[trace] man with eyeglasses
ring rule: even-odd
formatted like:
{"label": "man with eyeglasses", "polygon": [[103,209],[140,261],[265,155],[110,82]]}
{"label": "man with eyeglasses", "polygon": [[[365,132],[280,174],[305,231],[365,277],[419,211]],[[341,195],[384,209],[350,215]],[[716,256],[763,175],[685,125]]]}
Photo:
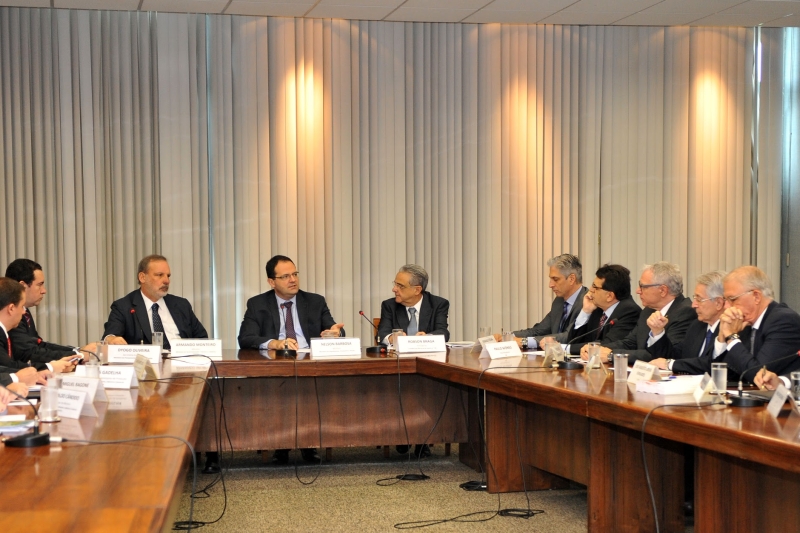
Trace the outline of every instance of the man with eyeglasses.
{"label": "man with eyeglasses", "polygon": [[572,354],[581,354],[584,346],[590,342],[610,342],[624,338],[635,326],[641,309],[631,297],[630,272],[626,267],[614,264],[605,264],[597,270],[594,281],[583,299],[581,311],[566,338],[571,341],[566,350]]}
{"label": "man with eyeglasses", "polygon": [[800,347],[800,315],[784,304],[774,301],[771,281],[762,270],[754,266],[742,266],[729,273],[723,280],[724,296],[726,308],[720,319],[719,333],[715,343],[715,351],[719,353],[726,350],[725,361],[730,369],[741,375],[743,380],[751,380],[762,367],[778,375],[800,369],[800,357],[787,357],[797,352]]}
{"label": "man with eyeglasses", "polygon": [[[406,264],[400,268],[393,283],[392,291],[396,297],[382,301],[381,316],[378,334],[383,343],[388,344],[393,329],[402,329],[401,335],[444,335],[446,341],[449,340],[448,319],[450,301],[427,292],[429,277],[425,269],[417,264]],[[414,454],[417,458],[430,456],[431,452],[427,444],[415,444]],[[408,453],[410,447],[406,445],[396,445],[396,451],[401,454]]]}
{"label": "man with eyeglasses", "polygon": [[569,340],[567,336],[579,313],[582,306],[583,299],[588,289],[582,285],[582,266],[578,257],[571,254],[563,254],[549,260],[547,264],[549,268],[549,287],[555,296],[549,313],[539,322],[530,328],[514,332],[517,343],[524,349],[537,349],[545,338],[551,338],[561,343],[565,343]]}
{"label": "man with eyeglasses", "polygon": [[[311,338],[320,337],[323,332],[331,332],[337,335],[344,335],[344,324],[335,322],[323,296],[300,290],[299,273],[293,261],[288,256],[276,255],[266,263],[266,273],[271,290],[248,299],[247,308],[239,332],[238,339],[240,347],[265,350],[272,349],[304,349],[309,347]],[[274,452],[272,460],[274,464],[287,464],[289,460],[289,449],[279,449]],[[307,462],[320,462],[320,458],[315,448],[301,449],[302,458]]]}
{"label": "man with eyeglasses", "polygon": [[714,271],[698,276],[694,293],[691,300],[698,318],[690,325],[682,341],[673,343],[665,332],[665,327],[668,322],[667,318],[653,313],[648,319],[647,324],[650,328],[650,339],[647,349],[654,358],[650,363],[674,373],[701,375],[711,371],[711,363],[723,354],[715,354],[715,346],[714,339],[718,336],[720,319],[725,309],[723,294],[723,280],[725,273],[721,271]]}
{"label": "man with eyeglasses", "polygon": [[[634,364],[636,360],[649,361],[654,357],[647,349],[648,344],[652,342],[648,320],[651,317],[663,324],[662,328],[671,343],[676,343],[681,341],[692,322],[696,321],[697,316],[691,304],[691,300],[684,297],[682,275],[678,266],[668,262],[661,261],[644,267],[639,280],[637,291],[643,306],[638,318],[637,325],[622,339],[614,341],[602,341],[601,358],[607,361],[610,353],[628,353],[629,364]],[[582,356],[587,357],[582,351]]]}
{"label": "man with eyeglasses", "polygon": [[194,313],[188,299],[168,294],[170,282],[171,273],[166,257],[155,254],[144,257],[139,263],[137,274],[139,288],[112,303],[108,320],[104,326],[103,338],[110,344],[152,344],[152,332],[164,332],[164,349],[170,349],[169,341],[178,338],[209,338],[206,330]]}

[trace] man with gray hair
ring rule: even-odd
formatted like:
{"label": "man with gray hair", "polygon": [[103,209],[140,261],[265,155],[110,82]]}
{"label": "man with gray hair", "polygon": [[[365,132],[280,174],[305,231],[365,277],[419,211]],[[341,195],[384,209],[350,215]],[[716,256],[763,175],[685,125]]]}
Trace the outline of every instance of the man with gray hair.
{"label": "man with gray hair", "polygon": [[611,352],[628,353],[629,364],[633,364],[636,360],[649,361],[654,358],[646,347],[652,343],[647,322],[651,315],[668,319],[664,325],[665,333],[670,343],[675,344],[683,339],[690,325],[697,319],[697,315],[691,305],[691,300],[682,295],[683,287],[682,275],[677,265],[663,261],[644,266],[639,282],[637,291],[643,307],[636,326],[624,339],[603,344],[601,353],[606,360]]}
{"label": "man with gray hair", "polygon": [[698,320],[691,324],[683,340],[673,344],[665,334],[665,328],[668,322],[667,317],[655,313],[651,314],[647,322],[652,340],[648,344],[647,350],[656,358],[649,362],[663,369],[670,370],[674,373],[695,374],[711,373],[711,362],[724,354],[715,354],[714,338],[718,336],[720,318],[725,308],[723,296],[723,279],[726,272],[714,271],[702,275],[697,278],[694,294],[691,299],[692,305],[696,312]]}
{"label": "man with gray hair", "polygon": [[388,337],[394,329],[402,329],[405,335],[445,335],[445,341],[449,340],[448,322],[449,300],[427,293],[428,274],[420,265],[408,264],[400,268],[393,283],[392,291],[396,296],[382,302],[381,309],[381,319],[379,327],[379,338],[388,344]]}
{"label": "man with gray hair", "polygon": [[[415,264],[407,264],[400,268],[393,283],[392,291],[395,296],[382,302],[380,323],[378,333],[383,342],[387,344],[393,329],[403,329],[402,335],[444,335],[446,341],[449,340],[448,321],[449,301],[426,291],[429,277],[424,268]],[[427,444],[417,444],[413,452],[416,457],[426,457],[432,455]],[[407,444],[395,446],[398,453],[405,454],[411,447]]]}
{"label": "man with gray hair", "polygon": [[578,257],[571,254],[562,254],[548,260],[547,264],[549,268],[549,287],[555,296],[549,313],[539,322],[532,327],[514,332],[517,343],[524,349],[537,349],[545,338],[552,338],[563,344],[569,340],[567,336],[581,310],[583,298],[588,289],[582,285],[582,266]]}
{"label": "man with gray hair", "polygon": [[723,280],[723,295],[726,307],[720,319],[719,333],[715,345],[715,352],[726,350],[725,361],[730,369],[741,375],[743,380],[753,380],[756,373],[763,367],[777,374],[786,374],[791,371],[800,370],[800,357],[788,357],[800,350],[800,315],[784,304],[774,301],[771,281],[762,270],[754,266],[742,266],[729,273]]}

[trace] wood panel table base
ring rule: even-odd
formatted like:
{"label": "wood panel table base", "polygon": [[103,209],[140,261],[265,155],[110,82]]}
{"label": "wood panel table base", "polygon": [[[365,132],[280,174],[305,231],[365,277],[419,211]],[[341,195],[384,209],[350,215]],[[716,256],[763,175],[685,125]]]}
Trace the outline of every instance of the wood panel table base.
{"label": "wood panel table base", "polygon": [[[591,462],[588,489],[588,507],[589,511],[588,532],[630,532],[655,531],[653,511],[642,461],[641,432],[616,426],[603,422],[590,420]],[[682,511],[682,504],[684,500],[684,444],[648,435],[644,438],[649,474],[657,505],[660,532],[685,532],[685,522]]]}
{"label": "wood panel table base", "polygon": [[800,531],[800,475],[795,473],[698,448],[696,452],[695,499],[695,530],[699,532],[743,533],[756,531],[791,532]]}
{"label": "wood panel table base", "polygon": [[[398,394],[398,375],[358,375],[307,377],[278,377],[222,378],[227,427],[234,450],[265,450],[285,448],[371,446],[406,443],[407,437],[412,444],[421,443],[427,438],[428,443],[467,442],[467,425],[463,415],[468,393],[465,387],[414,374],[403,374],[400,379],[402,395],[402,415]],[[216,449],[212,404],[207,404],[197,449],[205,451]],[[218,413],[220,401],[217,386],[211,386]],[[441,419],[431,435],[432,429],[441,415]]]}

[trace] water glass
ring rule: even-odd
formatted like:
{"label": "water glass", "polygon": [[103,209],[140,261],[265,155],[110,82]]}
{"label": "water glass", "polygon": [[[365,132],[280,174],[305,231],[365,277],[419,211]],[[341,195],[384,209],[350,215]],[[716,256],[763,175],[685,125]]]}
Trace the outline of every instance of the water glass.
{"label": "water glass", "polygon": [[58,406],[58,397],[59,389],[54,386],[50,386],[48,381],[48,386],[42,387],[41,390],[41,403],[38,412],[40,422],[56,422],[60,421],[57,408]]}
{"label": "water glass", "polygon": [[718,393],[724,393],[727,389],[727,363],[712,363],[712,378],[715,384]]}
{"label": "water glass", "polygon": [[628,377],[628,353],[621,353],[619,354],[613,354],[614,372],[614,382],[623,382],[627,381]]}

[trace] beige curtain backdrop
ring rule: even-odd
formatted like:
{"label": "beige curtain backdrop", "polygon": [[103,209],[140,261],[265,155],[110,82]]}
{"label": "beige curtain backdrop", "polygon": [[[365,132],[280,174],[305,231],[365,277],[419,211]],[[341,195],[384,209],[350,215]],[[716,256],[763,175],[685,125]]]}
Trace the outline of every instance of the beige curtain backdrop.
{"label": "beige curtain backdrop", "polygon": [[[138,258],[156,251],[170,258],[173,293],[188,297],[208,331],[232,349],[248,298],[269,288],[263,266],[277,252],[295,258],[304,289],[325,294],[335,318],[368,343],[372,333],[357,312],[377,316],[399,265],[413,261],[428,268],[431,291],[451,300],[450,328],[453,339],[473,339],[479,326],[522,328],[536,323],[551,303],[545,260],[564,251],[582,256],[587,286],[598,264],[609,261],[628,265],[635,283],[642,264],[665,259],[682,265],[689,295],[699,273],[756,261],[778,281],[783,127],[782,110],[783,30],[440,24],[0,8],[0,177],[3,195],[0,264],[25,255],[44,264],[49,292],[36,314],[44,337],[80,344],[99,337],[111,302],[136,287],[135,271]],[[755,40],[764,48],[760,83],[754,92]],[[755,165],[751,148],[760,139],[762,150]],[[751,216],[755,218],[755,252],[751,252]]]}

